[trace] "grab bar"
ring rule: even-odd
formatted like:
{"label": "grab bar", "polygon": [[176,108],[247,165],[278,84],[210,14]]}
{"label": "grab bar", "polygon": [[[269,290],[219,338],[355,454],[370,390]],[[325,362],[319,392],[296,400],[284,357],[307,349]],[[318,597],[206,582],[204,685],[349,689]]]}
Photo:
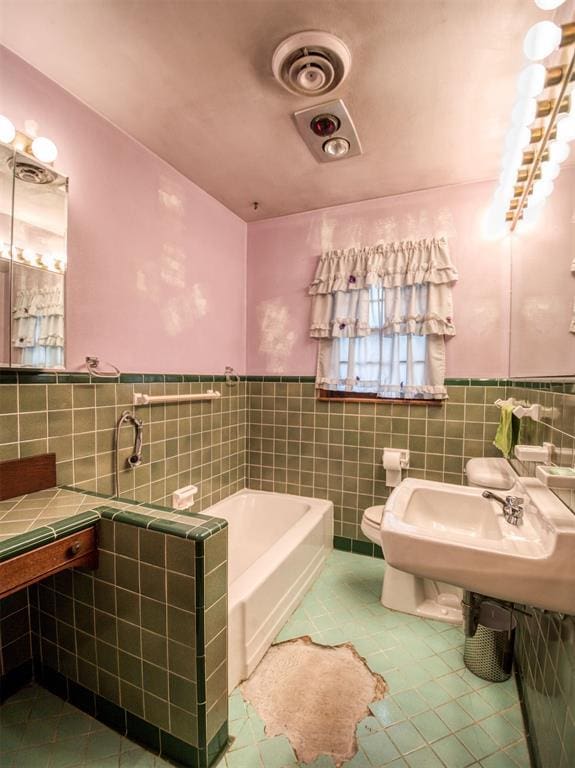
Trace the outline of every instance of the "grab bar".
{"label": "grab bar", "polygon": [[220,398],[222,394],[218,391],[208,390],[204,393],[173,395],[159,395],[155,396],[142,393],[134,392],[133,397],[133,405],[145,405],[159,403],[167,403],[206,400],[212,400]]}

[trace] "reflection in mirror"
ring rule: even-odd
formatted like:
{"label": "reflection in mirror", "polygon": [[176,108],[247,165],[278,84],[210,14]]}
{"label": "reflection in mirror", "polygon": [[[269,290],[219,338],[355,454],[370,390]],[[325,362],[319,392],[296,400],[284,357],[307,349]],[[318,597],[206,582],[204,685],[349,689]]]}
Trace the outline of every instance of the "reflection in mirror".
{"label": "reflection in mirror", "polygon": [[512,262],[510,378],[569,376],[575,375],[575,164],[563,168],[560,175],[541,215],[531,229],[517,230],[511,240]]}
{"label": "reflection in mirror", "polygon": [[12,168],[13,150],[9,147],[0,145],[0,367],[10,366],[10,296],[11,228],[13,192],[13,179]]}
{"label": "reflection in mirror", "polygon": [[11,361],[13,367],[64,368],[65,308],[64,300],[65,286],[67,210],[67,179],[50,168],[17,153],[13,161],[14,181],[12,248],[12,306]]}

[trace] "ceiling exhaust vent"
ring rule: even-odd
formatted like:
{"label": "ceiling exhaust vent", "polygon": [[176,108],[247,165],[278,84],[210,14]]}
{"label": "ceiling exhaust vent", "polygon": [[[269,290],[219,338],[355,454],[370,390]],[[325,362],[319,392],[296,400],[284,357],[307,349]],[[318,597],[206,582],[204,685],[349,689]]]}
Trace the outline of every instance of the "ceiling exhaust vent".
{"label": "ceiling exhaust vent", "polygon": [[291,92],[299,95],[320,96],[335,90],[348,75],[351,65],[351,53],[345,44],[338,38],[331,34],[319,31],[306,31],[292,35],[279,44],[273,55],[272,66],[274,76],[282,86]]}

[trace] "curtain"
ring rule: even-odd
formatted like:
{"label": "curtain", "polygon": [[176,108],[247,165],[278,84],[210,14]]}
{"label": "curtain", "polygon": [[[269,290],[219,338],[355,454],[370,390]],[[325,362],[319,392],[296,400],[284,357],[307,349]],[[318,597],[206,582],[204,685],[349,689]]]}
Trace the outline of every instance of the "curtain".
{"label": "curtain", "polygon": [[58,285],[50,287],[40,287],[20,288],[16,290],[13,309],[12,344],[15,349],[21,351],[20,364],[38,367],[62,367],[64,359],[64,303],[62,287]]}
{"label": "curtain", "polygon": [[322,255],[309,291],[312,298],[310,336],[319,340],[317,387],[359,392],[373,392],[382,397],[410,397],[445,398],[445,336],[454,335],[451,287],[457,279],[457,273],[450,257],[446,238],[390,243],[367,248],[333,251]]}

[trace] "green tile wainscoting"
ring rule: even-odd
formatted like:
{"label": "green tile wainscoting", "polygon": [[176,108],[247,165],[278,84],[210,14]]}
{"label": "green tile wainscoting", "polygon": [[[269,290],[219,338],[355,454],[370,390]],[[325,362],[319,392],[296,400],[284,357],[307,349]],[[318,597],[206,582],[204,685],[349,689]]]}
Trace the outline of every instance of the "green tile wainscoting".
{"label": "green tile wainscoting", "polygon": [[144,420],[143,465],[133,470],[127,469],[125,461],[132,449],[134,436],[132,428],[122,428],[120,438],[120,496],[141,502],[170,505],[172,491],[194,483],[200,488],[193,510],[200,511],[245,486],[245,470],[247,419],[244,382],[231,387],[215,376],[189,376],[187,381],[173,381],[185,377],[150,375],[127,374],[119,380],[89,382],[89,376],[78,374],[19,374],[0,372],[0,382],[16,377],[17,381],[0,386],[0,461],[51,451],[56,452],[58,484],[73,486],[107,495],[114,493],[114,432],[116,423],[124,409],[133,409],[132,400],[135,391],[153,395],[195,394],[215,387],[223,394],[220,400],[135,406],[136,413]]}
{"label": "green tile wainscoting", "polygon": [[[575,759],[575,617],[534,611],[531,617],[519,616],[517,655],[536,768],[551,766],[572,766]],[[538,422],[527,420],[521,436],[523,442],[540,445],[545,441],[555,445],[554,463],[564,466],[575,466],[575,385],[566,385],[563,391],[538,389],[534,383],[528,387],[518,383],[508,389],[508,396],[538,404],[550,409],[551,418]],[[575,495],[571,492],[557,493],[575,514]],[[523,464],[513,461],[520,474],[535,474],[535,464]]]}
{"label": "green tile wainscoting", "polygon": [[0,619],[2,687],[7,695],[32,677],[58,695],[136,741],[184,765],[203,768],[212,763],[227,743],[227,534],[224,521],[193,516],[182,522],[148,515],[114,507],[95,507],[101,518],[97,523],[100,560],[97,571],[76,570],[62,572],[0,601]]}
{"label": "green tile wainscoting", "polygon": [[[0,457],[11,458],[54,449],[58,457],[59,482],[111,494],[113,427],[123,408],[130,408],[133,390],[156,394],[200,391],[216,385],[223,393],[222,401],[137,407],[145,422],[145,465],[134,472],[123,471],[121,493],[137,501],[169,504],[173,489],[192,482],[200,486],[198,512],[243,487],[332,498],[335,508],[335,548],[379,557],[382,553],[362,536],[359,526],[364,507],[384,502],[388,495],[381,464],[383,447],[409,448],[412,457],[407,476],[463,483],[463,467],[469,457],[498,455],[492,444],[499,415],[494,400],[511,396],[557,408],[553,422],[524,425],[522,442],[540,442],[545,438],[561,448],[560,463],[572,463],[575,438],[575,385],[551,380],[518,383],[508,380],[448,379],[449,401],[441,407],[316,401],[312,377],[246,377],[233,389],[227,387],[222,377],[125,374],[116,381],[102,383],[81,374],[39,374],[6,372],[0,379],[9,383],[0,387]],[[518,637],[518,653],[531,734],[540,768],[554,763],[556,754],[572,756],[575,715],[575,646],[573,640],[573,617],[547,616],[546,621],[521,619]],[[552,705],[556,743],[551,744],[545,718]],[[25,644],[28,630],[21,625],[22,634],[13,640],[15,655]],[[122,450],[128,452],[132,435],[128,429],[122,436]],[[562,642],[553,643],[553,625]]]}

